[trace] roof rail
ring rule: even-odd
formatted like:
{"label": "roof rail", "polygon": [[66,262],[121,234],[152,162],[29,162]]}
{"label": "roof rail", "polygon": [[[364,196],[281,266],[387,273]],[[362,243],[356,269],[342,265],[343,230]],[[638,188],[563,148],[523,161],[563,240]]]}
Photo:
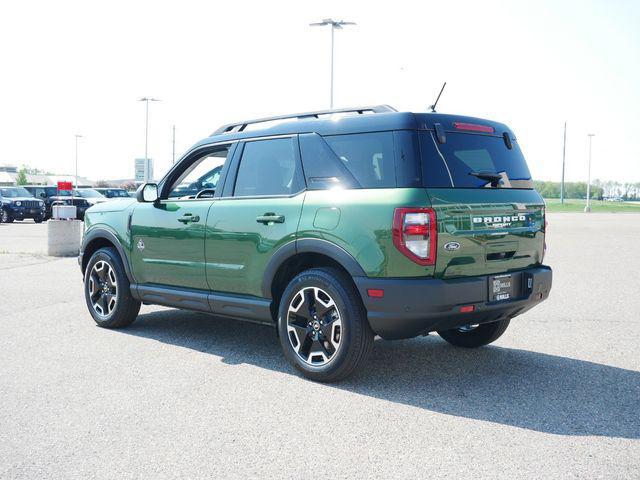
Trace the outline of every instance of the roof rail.
{"label": "roof rail", "polygon": [[218,128],[211,136],[227,133],[243,132],[248,125],[273,121],[289,119],[296,119],[317,118],[321,115],[328,115],[340,113],[351,113],[364,114],[365,112],[376,113],[382,113],[397,112],[397,110],[388,105],[378,105],[374,106],[369,106],[315,111],[293,114],[262,118],[227,124]]}

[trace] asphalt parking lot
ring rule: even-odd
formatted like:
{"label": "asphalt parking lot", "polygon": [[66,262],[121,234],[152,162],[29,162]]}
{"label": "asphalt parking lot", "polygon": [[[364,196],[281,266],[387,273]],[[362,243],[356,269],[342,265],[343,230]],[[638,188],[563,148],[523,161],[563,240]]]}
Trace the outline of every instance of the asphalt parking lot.
{"label": "asphalt parking lot", "polygon": [[492,346],[471,351],[453,348],[436,336],[394,342],[376,341],[371,361],[363,372],[338,385],[315,384],[298,376],[283,358],[273,328],[158,307],[143,307],[139,319],[127,330],[111,331],[96,327],[86,310],[77,260],[46,257],[46,225],[23,223],[0,226],[0,478],[396,478],[640,478],[640,214],[558,214],[549,216],[547,263],[554,268],[554,288],[548,302],[514,320],[506,334]]}

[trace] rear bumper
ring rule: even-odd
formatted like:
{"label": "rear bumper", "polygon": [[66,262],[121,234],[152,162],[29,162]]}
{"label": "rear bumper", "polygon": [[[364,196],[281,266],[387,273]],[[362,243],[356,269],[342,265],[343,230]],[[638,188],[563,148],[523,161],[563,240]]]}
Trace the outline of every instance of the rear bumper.
{"label": "rear bumper", "polygon": [[[450,329],[469,324],[486,323],[514,317],[528,310],[548,298],[552,283],[552,271],[550,267],[542,266],[511,273],[522,275],[520,296],[507,301],[489,302],[488,283],[489,276],[477,276],[444,280],[431,278],[391,279],[379,279],[367,277],[355,277],[354,279],[368,313],[369,322],[375,333],[386,339],[410,338],[427,332]],[[384,298],[370,298],[367,293],[367,289],[384,289]],[[474,312],[461,313],[459,308],[463,305],[474,305]]]}

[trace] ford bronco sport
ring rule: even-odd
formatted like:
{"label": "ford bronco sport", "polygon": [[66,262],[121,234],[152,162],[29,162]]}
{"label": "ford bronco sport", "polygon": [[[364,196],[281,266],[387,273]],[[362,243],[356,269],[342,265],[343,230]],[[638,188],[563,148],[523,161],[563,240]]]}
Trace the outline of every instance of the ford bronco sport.
{"label": "ford bronco sport", "polygon": [[545,248],[545,215],[543,199],[533,188],[531,176],[513,132],[503,124],[481,119],[434,113],[400,113],[387,106],[314,112],[234,123],[219,128],[213,135],[193,146],[159,183],[141,185],[136,198],[100,203],[86,212],[84,236],[79,261],[84,277],[86,304],[96,324],[108,328],[125,327],[134,321],[143,302],[275,324],[286,358],[307,377],[321,381],[334,381],[348,376],[370,354],[375,334],[385,339],[408,338],[435,332],[452,345],[475,348],[496,341],[514,318],[549,297],[552,270],[542,264]]}

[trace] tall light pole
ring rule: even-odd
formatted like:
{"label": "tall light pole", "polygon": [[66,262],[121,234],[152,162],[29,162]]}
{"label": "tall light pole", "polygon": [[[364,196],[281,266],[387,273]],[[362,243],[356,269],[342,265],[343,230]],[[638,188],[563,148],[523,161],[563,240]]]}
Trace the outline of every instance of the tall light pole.
{"label": "tall light pole", "polygon": [[560,194],[561,204],[564,204],[564,193],[565,171],[565,163],[566,145],[567,123],[565,120],[564,127],[563,145],[562,168],[562,174],[561,181]]}
{"label": "tall light pole", "polygon": [[78,186],[78,140],[83,137],[83,136],[79,134],[75,134],[75,187],[77,190]]}
{"label": "tall light pole", "polygon": [[330,18],[328,19],[323,19],[321,22],[311,23],[310,26],[327,26],[327,25],[331,27],[331,54],[330,77],[330,108],[333,109],[333,104],[334,76],[334,31],[337,29],[342,29],[344,25],[356,25],[355,22],[336,21]]}
{"label": "tall light pole", "polygon": [[588,168],[588,172],[587,195],[586,204],[584,212],[591,212],[590,203],[590,177],[591,169],[592,147],[592,138],[596,135],[591,133],[588,134],[589,142],[589,151]]}
{"label": "tall light pole", "polygon": [[143,97],[138,100],[145,102],[145,163],[145,177],[144,179],[145,183],[149,181],[148,174],[148,135],[149,113],[149,102],[156,102],[161,100],[155,98],[149,97]]}
{"label": "tall light pole", "polygon": [[175,164],[175,150],[176,132],[176,128],[175,123],[172,127],[172,164]]}

